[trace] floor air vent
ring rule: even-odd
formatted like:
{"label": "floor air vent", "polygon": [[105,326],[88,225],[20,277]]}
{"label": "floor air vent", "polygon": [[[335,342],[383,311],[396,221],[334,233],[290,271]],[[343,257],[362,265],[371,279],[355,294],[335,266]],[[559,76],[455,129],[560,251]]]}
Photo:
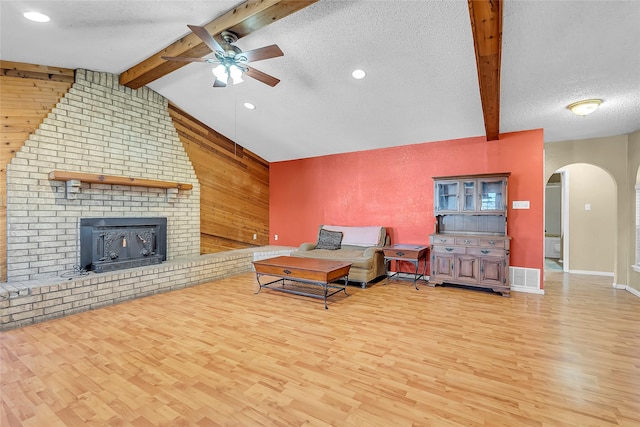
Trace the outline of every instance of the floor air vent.
{"label": "floor air vent", "polygon": [[538,269],[515,267],[510,267],[510,280],[511,290],[534,293],[543,293],[543,291],[540,287],[540,270]]}

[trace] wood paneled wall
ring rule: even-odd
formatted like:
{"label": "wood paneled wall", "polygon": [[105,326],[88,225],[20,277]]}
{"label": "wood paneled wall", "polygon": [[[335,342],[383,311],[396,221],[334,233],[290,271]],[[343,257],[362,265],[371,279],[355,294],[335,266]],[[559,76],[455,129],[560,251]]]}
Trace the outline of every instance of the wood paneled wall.
{"label": "wood paneled wall", "polygon": [[6,281],[7,277],[6,264],[6,243],[7,239],[6,228],[6,180],[7,166],[16,153],[28,138],[38,127],[47,115],[69,89],[74,81],[74,70],[61,68],[4,61],[0,61],[0,192],[0,281]]}
{"label": "wood paneled wall", "polygon": [[[169,111],[182,142],[193,165],[201,185],[201,253],[210,253],[269,244],[269,163],[260,157],[240,146],[174,106],[170,103]],[[257,238],[253,239],[255,233]]]}

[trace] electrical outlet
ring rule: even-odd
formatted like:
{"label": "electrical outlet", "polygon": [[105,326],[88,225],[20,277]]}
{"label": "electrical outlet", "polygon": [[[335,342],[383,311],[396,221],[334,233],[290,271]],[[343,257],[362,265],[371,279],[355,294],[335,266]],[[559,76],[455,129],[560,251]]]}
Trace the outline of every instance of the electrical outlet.
{"label": "electrical outlet", "polygon": [[257,234],[254,233],[253,236],[253,240],[256,240],[257,238]]}
{"label": "electrical outlet", "polygon": [[274,240],[278,241],[276,240],[278,240],[278,236],[276,233],[274,236]]}

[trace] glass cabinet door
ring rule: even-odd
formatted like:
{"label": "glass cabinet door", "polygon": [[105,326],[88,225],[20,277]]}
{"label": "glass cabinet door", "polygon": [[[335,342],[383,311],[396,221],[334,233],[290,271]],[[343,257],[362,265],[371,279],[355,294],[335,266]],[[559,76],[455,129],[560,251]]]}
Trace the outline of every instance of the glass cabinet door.
{"label": "glass cabinet door", "polygon": [[442,182],[436,182],[436,188],[435,188],[437,204],[435,208],[438,211],[458,211],[458,193],[459,183],[456,181],[444,181]]}
{"label": "glass cabinet door", "polygon": [[476,211],[476,202],[475,204],[476,196],[476,181],[462,181],[462,211]]}
{"label": "glass cabinet door", "polygon": [[502,211],[507,208],[504,204],[506,199],[505,195],[506,188],[504,180],[494,180],[488,181],[478,180],[478,186],[480,194],[480,211]]}

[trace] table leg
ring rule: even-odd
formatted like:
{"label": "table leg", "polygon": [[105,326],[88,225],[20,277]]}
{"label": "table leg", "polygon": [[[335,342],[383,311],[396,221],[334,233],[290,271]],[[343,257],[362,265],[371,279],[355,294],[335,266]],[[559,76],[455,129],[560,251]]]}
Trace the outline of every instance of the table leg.
{"label": "table leg", "polygon": [[425,252],[424,263],[424,267],[422,276],[424,281],[428,283],[429,282],[425,279],[427,270],[428,257],[426,253]]}
{"label": "table leg", "polygon": [[327,300],[328,287],[328,283],[324,283],[324,303],[325,309],[329,310],[328,309]]}
{"label": "table leg", "polygon": [[386,277],[386,281],[385,285],[387,285],[389,282],[389,273],[391,260],[386,260],[385,258],[385,265]]}
{"label": "table leg", "polygon": [[253,294],[257,294],[261,292],[262,286],[260,282],[260,274],[258,273],[256,273],[256,279],[259,286],[258,285],[258,290]]}
{"label": "table leg", "polygon": [[256,279],[259,286],[258,289],[254,294],[256,294],[260,293],[260,292],[263,287],[267,287],[268,285],[282,281],[284,287],[284,278],[275,280],[268,283],[262,284],[261,285],[260,278],[263,275],[259,273],[256,273]]}

